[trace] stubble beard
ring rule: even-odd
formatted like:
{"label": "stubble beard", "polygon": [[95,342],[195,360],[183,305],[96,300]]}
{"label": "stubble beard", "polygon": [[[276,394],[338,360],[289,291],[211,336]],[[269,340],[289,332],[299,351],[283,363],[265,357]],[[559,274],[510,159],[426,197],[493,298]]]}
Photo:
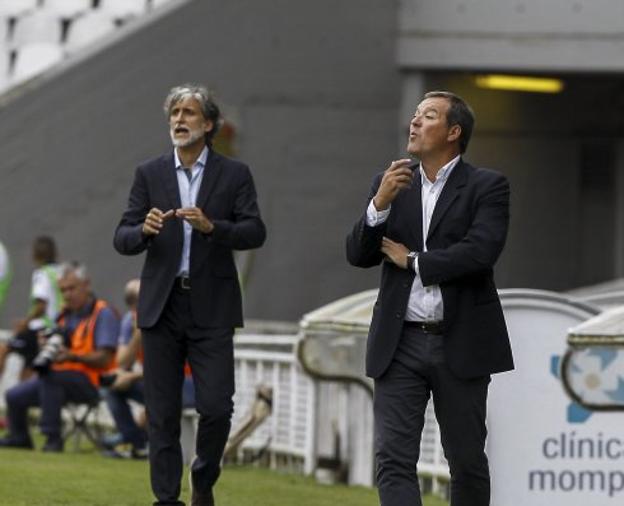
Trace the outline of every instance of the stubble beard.
{"label": "stubble beard", "polygon": [[183,148],[191,145],[195,143],[200,139],[204,138],[204,131],[199,129],[191,130],[188,137],[184,139],[180,139],[175,137],[175,129],[170,129],[170,136],[173,146],[177,148]]}

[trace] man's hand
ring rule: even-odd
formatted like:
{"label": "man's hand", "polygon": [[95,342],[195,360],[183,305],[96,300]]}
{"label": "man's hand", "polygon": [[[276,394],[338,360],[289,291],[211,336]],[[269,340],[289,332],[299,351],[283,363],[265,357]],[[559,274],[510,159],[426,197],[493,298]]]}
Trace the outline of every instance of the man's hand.
{"label": "man's hand", "polygon": [[407,166],[414,161],[410,159],[400,159],[392,162],[389,167],[384,173],[379,187],[373,200],[375,208],[379,211],[386,210],[396,197],[400,190],[408,187],[412,184],[413,176],[413,171]]}
{"label": "man's hand", "polygon": [[410,251],[407,247],[400,243],[395,242],[383,236],[381,250],[384,255],[392,262],[400,268],[407,269],[407,256]]}
{"label": "man's hand", "polygon": [[61,346],[57,354],[54,358],[53,362],[60,363],[70,361],[75,361],[75,355],[72,354],[67,347],[63,346]]}
{"label": "man's hand", "polygon": [[201,209],[196,207],[185,208],[177,209],[175,213],[176,216],[185,220],[195,229],[203,233],[208,234],[213,231],[214,227],[213,223],[206,217]]}
{"label": "man's hand", "polygon": [[116,376],[115,380],[110,388],[115,391],[124,391],[128,390],[133,383],[139,378],[139,375],[136,373],[128,371],[124,371],[118,370],[116,372]]}
{"label": "man's hand", "polygon": [[165,220],[174,216],[174,210],[172,209],[166,212],[164,212],[157,208],[152,208],[148,213],[145,219],[142,229],[143,235],[157,235],[161,230]]}

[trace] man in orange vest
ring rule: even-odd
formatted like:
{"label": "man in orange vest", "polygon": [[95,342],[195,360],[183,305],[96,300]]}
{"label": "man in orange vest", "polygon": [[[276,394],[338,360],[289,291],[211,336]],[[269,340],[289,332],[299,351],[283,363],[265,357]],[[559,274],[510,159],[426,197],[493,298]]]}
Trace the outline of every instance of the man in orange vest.
{"label": "man in orange vest", "polygon": [[104,301],[96,298],[92,293],[86,268],[82,265],[74,263],[61,266],[58,283],[66,305],[57,320],[58,327],[34,361],[34,365],[40,374],[6,391],[7,416],[10,433],[0,440],[0,447],[34,448],[28,429],[27,414],[29,407],[41,406],[40,428],[47,438],[42,451],[63,451],[63,443],[61,432],[61,409],[66,402],[87,403],[98,398],[99,375],[111,368],[114,357],[119,324],[116,314]]}

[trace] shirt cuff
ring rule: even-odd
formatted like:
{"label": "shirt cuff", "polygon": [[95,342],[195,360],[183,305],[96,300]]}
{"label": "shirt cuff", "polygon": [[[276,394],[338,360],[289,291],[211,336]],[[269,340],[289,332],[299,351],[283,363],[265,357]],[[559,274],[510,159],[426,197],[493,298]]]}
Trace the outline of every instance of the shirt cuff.
{"label": "shirt cuff", "polygon": [[391,206],[388,207],[388,209],[382,211],[378,211],[375,207],[373,199],[371,199],[366,212],[366,225],[370,227],[374,227],[382,224],[386,221],[390,213]]}
{"label": "shirt cuff", "polygon": [[420,276],[419,271],[419,255],[416,255],[415,259],[413,264],[416,275],[418,277]]}

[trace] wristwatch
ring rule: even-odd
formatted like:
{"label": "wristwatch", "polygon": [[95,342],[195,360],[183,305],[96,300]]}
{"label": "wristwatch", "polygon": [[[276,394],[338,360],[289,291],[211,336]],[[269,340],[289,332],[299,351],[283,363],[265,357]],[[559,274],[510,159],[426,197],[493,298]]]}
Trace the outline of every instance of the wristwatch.
{"label": "wristwatch", "polygon": [[415,272],[415,262],[418,255],[418,253],[414,251],[412,251],[407,254],[407,269]]}

